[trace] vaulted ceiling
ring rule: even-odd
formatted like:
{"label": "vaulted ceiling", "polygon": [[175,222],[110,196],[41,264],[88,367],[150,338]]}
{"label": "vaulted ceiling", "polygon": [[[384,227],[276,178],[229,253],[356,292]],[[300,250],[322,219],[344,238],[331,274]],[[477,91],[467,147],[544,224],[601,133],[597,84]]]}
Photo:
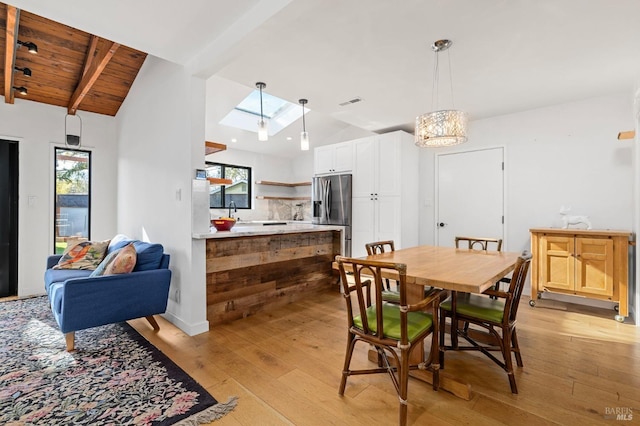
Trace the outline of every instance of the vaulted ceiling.
{"label": "vaulted ceiling", "polygon": [[[469,113],[471,141],[475,120],[614,94],[628,95],[630,106],[640,78],[640,26],[636,22],[640,13],[640,0],[623,0],[575,0],[403,0],[399,2],[384,0],[237,0],[231,1],[189,0],[184,7],[171,0],[136,1],[126,0],[2,0],[22,9],[19,37],[22,41],[28,11],[86,32],[146,52],[151,56],[184,66],[192,75],[207,80],[206,111],[206,139],[228,144],[230,148],[287,156],[296,156],[301,122],[293,124],[264,143],[256,143],[256,133],[220,125],[222,118],[254,89],[257,81],[267,82],[266,92],[294,103],[301,98],[309,99],[306,123],[312,146],[359,136],[356,131],[384,132],[396,129],[411,131],[415,117],[433,108],[434,55],[429,46],[434,40],[448,38],[455,44],[442,59],[440,107],[452,106],[455,93],[455,107]],[[30,82],[15,72],[16,85],[29,84],[29,99],[39,86],[35,66]],[[87,50],[85,46],[75,67],[74,84],[80,81]],[[20,67],[21,61],[35,60],[23,47],[17,50],[16,64]],[[108,84],[96,95],[101,101],[112,94]],[[49,35],[35,41],[43,56]],[[632,129],[635,121],[631,110],[624,129]],[[116,61],[124,49],[121,45],[110,62]],[[5,22],[5,7],[0,8],[0,22]],[[48,73],[59,71],[54,67],[43,67]],[[357,103],[347,102],[357,97],[363,100]],[[0,55],[5,44],[0,39]],[[115,80],[114,85],[128,85]]]}
{"label": "vaulted ceiling", "polygon": [[[0,90],[6,103],[12,103],[17,98],[64,107],[72,114],[79,110],[115,116],[124,100],[146,57],[145,53],[50,20],[0,2],[0,54],[3,59],[0,65]],[[18,41],[37,45],[37,54],[30,53],[26,47]],[[26,88],[27,93],[23,94],[13,88]],[[30,72],[30,77],[23,71],[26,67]]]}

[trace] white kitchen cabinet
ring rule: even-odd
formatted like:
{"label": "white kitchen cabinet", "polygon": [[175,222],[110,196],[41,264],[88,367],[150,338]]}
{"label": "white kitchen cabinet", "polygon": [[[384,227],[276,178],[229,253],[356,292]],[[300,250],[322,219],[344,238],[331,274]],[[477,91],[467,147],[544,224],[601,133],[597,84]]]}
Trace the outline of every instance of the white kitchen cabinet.
{"label": "white kitchen cabinet", "polygon": [[353,216],[352,235],[352,256],[357,257],[366,255],[365,244],[374,241],[394,240],[394,242],[399,243],[401,238],[399,236],[401,232],[401,202],[400,197],[385,197],[379,198],[373,197],[357,197],[353,198],[352,211]]}
{"label": "white kitchen cabinet", "polygon": [[[407,150],[402,144],[413,144],[404,135],[411,136],[403,132],[395,132],[361,139],[353,141],[353,181],[353,197],[364,197],[372,195],[381,196],[400,196],[402,187],[401,180],[402,157],[403,149]],[[410,146],[410,151],[415,151]],[[409,159],[405,161],[413,161]]]}
{"label": "white kitchen cabinet", "polygon": [[314,149],[314,171],[316,175],[350,172],[353,166],[353,146],[350,141],[329,145],[321,146]]}
{"label": "white kitchen cabinet", "polygon": [[353,197],[352,228],[352,255],[357,257],[366,255],[365,243],[384,240],[394,240],[396,249],[418,245],[418,208],[418,172],[419,150],[415,145],[411,135],[402,131],[397,131],[353,141],[353,168],[352,193]]}

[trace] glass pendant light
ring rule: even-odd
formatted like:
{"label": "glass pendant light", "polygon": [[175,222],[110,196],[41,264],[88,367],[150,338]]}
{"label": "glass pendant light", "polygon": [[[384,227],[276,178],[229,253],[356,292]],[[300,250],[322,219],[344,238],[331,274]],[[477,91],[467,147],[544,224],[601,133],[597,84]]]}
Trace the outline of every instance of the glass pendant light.
{"label": "glass pendant light", "polygon": [[258,141],[268,141],[268,130],[266,121],[264,119],[263,110],[263,106],[262,91],[267,85],[263,82],[256,82],[256,86],[260,91],[260,120],[258,123]]}
{"label": "glass pendant light", "polygon": [[308,132],[306,131],[305,114],[305,104],[309,102],[308,101],[307,99],[299,99],[299,103],[303,106],[302,107],[303,131],[301,133],[301,137],[300,141],[301,145],[301,150],[304,151],[308,151],[309,149],[309,141]]}

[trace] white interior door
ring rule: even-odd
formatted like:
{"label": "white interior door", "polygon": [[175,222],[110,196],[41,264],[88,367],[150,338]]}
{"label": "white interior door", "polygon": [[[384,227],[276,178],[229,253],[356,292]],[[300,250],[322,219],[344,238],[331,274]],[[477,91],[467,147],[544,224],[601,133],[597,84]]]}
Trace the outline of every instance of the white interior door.
{"label": "white interior door", "polygon": [[437,155],[437,171],[436,244],[442,246],[453,246],[455,236],[464,236],[498,238],[504,239],[504,188],[503,147],[481,150]]}

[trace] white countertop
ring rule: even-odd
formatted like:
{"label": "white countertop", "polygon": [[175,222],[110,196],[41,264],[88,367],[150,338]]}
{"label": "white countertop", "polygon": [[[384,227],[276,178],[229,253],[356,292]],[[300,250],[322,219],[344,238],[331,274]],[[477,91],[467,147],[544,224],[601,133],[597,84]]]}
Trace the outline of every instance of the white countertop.
{"label": "white countertop", "polygon": [[218,231],[212,227],[210,233],[193,233],[191,238],[198,239],[221,238],[242,237],[256,235],[282,234],[291,233],[310,232],[333,231],[343,231],[344,227],[332,225],[316,225],[308,223],[295,223],[289,222],[285,225],[270,225],[266,226],[262,225],[248,224],[240,222],[233,227],[230,231]]}

